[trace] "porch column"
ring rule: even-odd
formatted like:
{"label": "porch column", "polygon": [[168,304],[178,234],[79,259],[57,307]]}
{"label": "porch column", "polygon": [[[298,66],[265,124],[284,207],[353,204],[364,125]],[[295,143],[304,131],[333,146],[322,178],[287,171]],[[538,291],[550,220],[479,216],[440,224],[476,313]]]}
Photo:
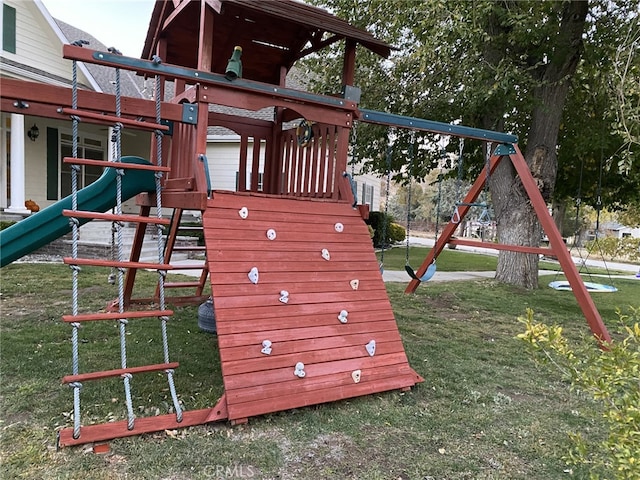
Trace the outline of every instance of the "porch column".
{"label": "porch column", "polygon": [[10,163],[11,186],[10,205],[4,212],[30,215],[30,210],[25,208],[25,144],[24,121],[24,115],[18,114],[11,114],[11,140]]}

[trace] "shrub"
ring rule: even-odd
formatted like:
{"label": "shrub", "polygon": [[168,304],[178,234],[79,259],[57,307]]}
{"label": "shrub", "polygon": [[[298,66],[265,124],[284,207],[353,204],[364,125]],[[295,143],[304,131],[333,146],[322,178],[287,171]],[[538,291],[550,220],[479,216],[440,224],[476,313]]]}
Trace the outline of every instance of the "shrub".
{"label": "shrub", "polygon": [[3,230],[15,224],[17,222],[13,221],[0,221],[0,230]]}
{"label": "shrub", "polygon": [[391,223],[389,226],[389,238],[391,242],[401,242],[405,241],[406,237],[406,231],[404,227],[396,223]]}
{"label": "shrub", "polygon": [[606,350],[597,349],[594,339],[572,347],[563,335],[561,326],[549,327],[542,323],[534,323],[532,310],[528,308],[526,317],[518,319],[526,326],[526,331],[518,336],[534,351],[537,360],[549,361],[555,366],[570,380],[572,389],[590,396],[597,407],[584,413],[593,417],[594,421],[604,421],[608,431],[607,439],[599,442],[579,433],[569,434],[574,446],[565,457],[569,464],[589,464],[591,480],[606,478],[624,480],[640,478],[640,307],[630,307],[630,314],[624,314],[618,309],[619,325],[617,332],[620,339],[611,343]]}
{"label": "shrub", "polygon": [[[391,243],[391,225],[393,222],[393,217],[383,212],[375,211],[369,213],[369,218],[367,222],[374,230],[373,243],[376,248],[381,248],[384,243],[385,247]],[[383,234],[385,238],[383,242]]]}
{"label": "shrub", "polygon": [[586,246],[588,253],[601,253],[612,258],[635,262],[640,260],[640,238],[625,237],[623,238],[608,237],[588,242]]}

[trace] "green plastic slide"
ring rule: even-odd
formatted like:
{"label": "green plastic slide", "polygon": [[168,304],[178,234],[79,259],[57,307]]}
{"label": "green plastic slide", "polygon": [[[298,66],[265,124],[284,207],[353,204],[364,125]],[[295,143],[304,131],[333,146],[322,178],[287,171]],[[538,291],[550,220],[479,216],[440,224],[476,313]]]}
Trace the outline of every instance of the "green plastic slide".
{"label": "green plastic slide", "polygon": [[[68,196],[43,210],[30,216],[6,229],[0,231],[0,267],[7,265],[60,237],[71,231],[70,218],[63,216],[62,211],[72,209],[72,197]],[[109,167],[103,173],[99,179],[90,185],[78,191],[77,198],[78,210],[101,212],[105,212],[116,205],[116,173],[115,168]],[[149,170],[125,169],[122,178],[122,202],[142,192],[155,192],[155,184],[154,171]],[[152,165],[141,157],[128,156],[122,158],[122,163]],[[82,218],[78,220],[81,225],[91,220]]]}

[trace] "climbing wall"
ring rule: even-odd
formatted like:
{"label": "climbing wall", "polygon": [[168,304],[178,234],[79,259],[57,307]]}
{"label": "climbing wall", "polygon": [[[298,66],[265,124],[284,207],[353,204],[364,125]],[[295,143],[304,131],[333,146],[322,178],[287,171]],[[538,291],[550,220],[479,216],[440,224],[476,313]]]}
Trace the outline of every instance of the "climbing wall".
{"label": "climbing wall", "polygon": [[395,389],[406,389],[423,380],[409,366],[367,229],[358,212],[347,203],[313,199],[299,199],[233,192],[215,192],[204,215],[204,229],[214,301],[220,353],[229,420],[238,422],[257,415]]}

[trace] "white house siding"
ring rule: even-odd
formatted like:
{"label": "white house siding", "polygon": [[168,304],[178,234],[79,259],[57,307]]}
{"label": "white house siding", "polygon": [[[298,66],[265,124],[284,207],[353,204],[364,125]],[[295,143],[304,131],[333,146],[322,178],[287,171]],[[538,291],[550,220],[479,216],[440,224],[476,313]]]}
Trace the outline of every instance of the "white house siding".
{"label": "white house siding", "polygon": [[[212,189],[217,190],[223,190],[236,191],[236,176],[239,169],[239,154],[240,150],[239,146],[240,138],[234,135],[223,135],[219,136],[209,136],[207,148],[207,156]],[[249,142],[248,148],[247,171],[246,177],[248,180],[251,170],[253,142]],[[265,149],[262,145],[260,157],[260,172],[264,172],[264,159]],[[247,188],[250,187],[247,180]]]}
{"label": "white house siding", "polygon": [[[48,74],[66,79],[71,79],[72,73],[72,62],[62,58],[62,43],[58,36],[44,17],[35,3],[31,1],[19,0],[3,0],[3,3],[16,9],[16,54],[5,51],[1,52],[2,56],[17,63],[39,70]],[[3,76],[26,79],[34,81],[40,81],[51,84],[62,84],[62,82],[30,71],[17,71],[11,66],[3,65]],[[89,79],[79,70],[78,81],[85,85],[90,85]]]}

